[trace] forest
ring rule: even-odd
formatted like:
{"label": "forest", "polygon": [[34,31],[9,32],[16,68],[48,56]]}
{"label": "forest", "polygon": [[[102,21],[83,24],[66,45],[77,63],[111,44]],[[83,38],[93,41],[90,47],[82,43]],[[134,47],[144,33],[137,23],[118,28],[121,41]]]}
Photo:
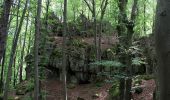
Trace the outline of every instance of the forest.
{"label": "forest", "polygon": [[170,0],[0,0],[0,100],[170,100],[170,79],[168,78],[170,75],[170,32]]}

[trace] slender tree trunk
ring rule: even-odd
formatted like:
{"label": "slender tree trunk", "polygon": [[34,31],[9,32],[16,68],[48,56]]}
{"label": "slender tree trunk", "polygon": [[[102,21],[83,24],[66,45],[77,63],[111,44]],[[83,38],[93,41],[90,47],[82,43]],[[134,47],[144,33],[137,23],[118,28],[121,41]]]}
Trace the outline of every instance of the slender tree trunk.
{"label": "slender tree trunk", "polygon": [[[19,25],[19,10],[20,10],[20,0],[18,0],[18,5],[17,4],[16,27],[15,27],[15,34],[16,34]],[[14,35],[14,36],[16,36]],[[15,37],[14,38],[15,38]]]}
{"label": "slender tree trunk", "polygon": [[[19,16],[20,4],[20,0],[18,0],[17,8],[16,21],[15,33],[13,39],[13,43],[14,43],[16,36],[19,24]],[[13,63],[14,61],[13,65],[14,71],[13,75],[14,77],[13,82],[14,80],[13,84],[15,88],[16,82],[16,76],[17,78],[16,69],[16,60],[17,52],[14,57]],[[17,69],[17,71],[18,71],[18,70]]]}
{"label": "slender tree trunk", "polygon": [[146,33],[146,0],[144,0],[144,5],[143,12],[144,16],[142,17],[144,17],[143,24],[143,30],[145,35]]}
{"label": "slender tree trunk", "polygon": [[22,82],[23,80],[22,74],[23,72],[23,65],[24,55],[26,42],[27,32],[28,28],[29,14],[29,12],[27,16],[26,27],[24,37],[24,41],[22,46],[21,55],[20,69],[19,72],[20,70],[20,75],[19,73],[20,77],[19,75],[19,81]]}
{"label": "slender tree trunk", "polygon": [[125,78],[120,78],[119,81],[120,81],[119,86],[119,91],[120,89],[119,96],[119,100],[124,100],[124,96],[125,88]]}
{"label": "slender tree trunk", "polygon": [[39,82],[39,73],[38,58],[39,60],[38,51],[39,45],[40,31],[40,26],[41,28],[40,23],[41,12],[42,0],[38,0],[37,5],[38,5],[37,8],[37,13],[35,21],[36,21],[35,24],[35,37],[34,48],[35,50],[34,51],[35,55],[34,53],[35,67],[35,86],[34,90],[35,88],[34,93],[35,91],[34,96],[34,100],[39,100],[40,98]]}
{"label": "slender tree trunk", "polygon": [[10,11],[13,0],[5,0],[4,3],[3,8],[2,15],[0,19],[0,63],[1,61],[1,60],[3,56],[5,49],[6,42],[8,30],[8,24]]}
{"label": "slender tree trunk", "polygon": [[108,4],[108,0],[103,0],[101,6],[101,10],[100,23],[100,29],[99,36],[98,49],[98,56],[99,54],[98,58],[99,62],[101,59],[101,40],[103,28],[103,24],[102,26],[103,22],[103,19],[105,14],[106,8]]}
{"label": "slender tree trunk", "polygon": [[95,51],[96,60],[99,60],[100,59],[99,54],[98,44],[97,37],[98,33],[97,35],[97,25],[96,12],[96,1],[94,0],[91,1],[92,5],[92,8],[89,2],[88,4],[88,1],[86,0],[83,1],[87,4],[87,6],[91,12],[92,13],[93,23],[94,37]]}
{"label": "slender tree trunk", "polygon": [[47,0],[46,3],[46,26],[45,26],[48,33],[48,21],[49,15],[48,17],[49,13],[48,15],[49,11],[50,0]]}
{"label": "slender tree trunk", "polygon": [[9,84],[11,79],[12,71],[12,67],[13,61],[15,54],[18,40],[20,32],[21,32],[22,26],[24,19],[27,8],[27,6],[28,0],[27,0],[25,4],[25,5],[22,15],[18,29],[16,34],[15,35],[17,36],[15,36],[11,50],[10,58],[9,63],[7,75],[5,87],[4,95],[3,99],[5,100],[9,99],[8,98]]}
{"label": "slender tree trunk", "polygon": [[14,59],[13,63],[14,61],[13,66],[13,78],[14,76],[13,81],[13,85],[15,88],[16,82],[16,60],[17,52],[14,58]]}
{"label": "slender tree trunk", "polygon": [[96,12],[96,4],[95,0],[92,0],[93,10],[92,14],[93,20],[94,24],[93,22],[94,26],[93,24],[94,29],[93,27],[94,31],[94,41],[96,53],[96,60],[99,60],[100,59],[99,56],[98,44],[97,37],[97,25]]}
{"label": "slender tree trunk", "polygon": [[66,49],[66,45],[67,31],[67,0],[64,0],[64,11],[63,15],[64,19],[64,30],[63,45],[63,56],[62,60],[63,58],[62,65],[63,65],[62,68],[63,77],[64,89],[63,87],[64,93],[64,100],[65,100],[69,99],[67,97],[67,73],[66,68],[67,64],[66,66],[67,61],[65,60],[67,60],[66,51],[67,53]]}
{"label": "slender tree trunk", "polygon": [[[30,25],[30,26],[29,39],[28,38],[28,42],[29,40],[27,49],[27,53],[28,55],[30,51],[32,38],[31,39],[32,35],[32,30],[31,29],[32,25]],[[30,22],[30,24],[31,24],[31,23]]]}
{"label": "slender tree trunk", "polygon": [[170,15],[169,0],[158,0],[157,3],[157,10],[155,22],[155,34],[156,46],[156,50],[158,62],[158,74],[159,83],[158,81],[160,88],[160,96],[159,100],[169,100],[170,98],[170,78],[169,80],[170,72],[170,30],[169,32],[170,26]]}
{"label": "slender tree trunk", "polygon": [[4,69],[5,65],[4,67],[5,63],[6,55],[5,57],[6,50],[6,48],[3,55],[2,64],[1,72],[0,83],[0,93],[4,92],[3,91],[4,79]]}

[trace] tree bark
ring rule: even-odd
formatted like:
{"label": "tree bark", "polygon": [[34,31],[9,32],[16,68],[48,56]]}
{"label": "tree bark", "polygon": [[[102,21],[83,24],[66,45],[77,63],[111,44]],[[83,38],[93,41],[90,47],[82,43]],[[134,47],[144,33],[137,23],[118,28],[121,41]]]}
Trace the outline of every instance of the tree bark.
{"label": "tree bark", "polygon": [[97,37],[98,33],[97,35],[97,24],[96,11],[96,4],[95,0],[92,0],[91,2],[91,6],[90,3],[87,2],[87,0],[84,0],[84,1],[88,7],[92,14],[93,24],[94,38],[95,52],[96,60],[99,60],[100,59],[99,54],[98,44]]}
{"label": "tree bark", "polygon": [[102,56],[101,51],[101,40],[103,27],[103,20],[105,13],[108,3],[108,0],[103,0],[101,6],[101,10],[100,23],[100,27],[99,38],[98,42],[99,40],[98,45],[98,56],[99,54],[98,59],[100,62],[101,60],[101,54]]}
{"label": "tree bark", "polygon": [[16,54],[13,60],[14,60],[13,63],[14,61],[13,66],[13,84],[14,88],[16,84],[16,79],[17,81],[16,77],[17,79],[16,74],[17,76],[16,71],[16,60],[17,52]]}
{"label": "tree bark", "polygon": [[63,15],[64,21],[64,33],[63,42],[63,46],[62,44],[63,48],[62,46],[63,51],[62,66],[63,81],[64,87],[63,88],[64,92],[63,90],[64,94],[63,97],[64,95],[63,99],[66,100],[68,99],[67,94],[67,73],[66,68],[67,64],[66,66],[67,61],[65,60],[67,60],[66,51],[66,44],[67,30],[67,0],[64,0],[64,11]]}
{"label": "tree bark", "polygon": [[169,0],[158,0],[157,3],[157,10],[155,24],[155,34],[156,46],[156,50],[158,62],[158,75],[160,90],[160,100],[169,100],[170,98],[170,81],[169,77],[170,73],[170,27],[170,11],[169,4],[170,4]]}
{"label": "tree bark", "polygon": [[0,93],[4,92],[3,91],[4,80],[3,82],[4,79],[4,68],[5,66],[4,67],[5,63],[6,56],[5,58],[6,48],[3,55],[2,64],[1,72],[0,83]]}
{"label": "tree bark", "polygon": [[[120,40],[120,45],[127,50],[129,49],[129,48],[132,44],[132,38],[134,33],[135,19],[136,21],[137,11],[138,5],[137,7],[138,1],[139,0],[134,0],[132,8],[131,13],[130,19],[127,18],[126,8],[127,4],[127,0],[119,0],[119,5],[118,3],[119,11],[120,11],[118,23],[119,23],[118,28],[118,32],[119,36],[122,36]],[[122,55],[120,56],[125,56],[125,61],[122,61],[126,64],[127,68],[126,66],[126,72],[128,76],[126,77],[128,77],[124,84],[125,86],[126,91],[124,93],[124,99],[122,100],[131,100],[131,95],[130,90],[131,92],[131,88],[132,78],[131,80],[132,74],[132,69],[131,54],[124,54],[126,55]]]}
{"label": "tree bark", "polygon": [[27,16],[26,27],[24,37],[24,39],[21,52],[21,59],[20,64],[19,68],[20,67],[19,74],[19,78],[20,84],[23,80],[23,75],[22,77],[23,69],[23,63],[25,50],[26,40],[28,27],[29,16],[29,12]]}
{"label": "tree bark", "polygon": [[3,8],[2,15],[0,19],[0,62],[1,62],[5,49],[7,36],[8,32],[8,24],[10,11],[13,0],[5,0],[4,3]]}
{"label": "tree bark", "polygon": [[35,81],[34,96],[34,100],[39,100],[40,98],[39,82],[39,69],[38,62],[39,64],[38,59],[39,59],[38,52],[39,44],[40,30],[40,26],[41,28],[40,23],[41,12],[42,0],[38,0],[37,3],[38,7],[37,5],[37,12],[35,22],[35,35],[34,50],[34,54],[35,66],[34,71],[35,69]]}

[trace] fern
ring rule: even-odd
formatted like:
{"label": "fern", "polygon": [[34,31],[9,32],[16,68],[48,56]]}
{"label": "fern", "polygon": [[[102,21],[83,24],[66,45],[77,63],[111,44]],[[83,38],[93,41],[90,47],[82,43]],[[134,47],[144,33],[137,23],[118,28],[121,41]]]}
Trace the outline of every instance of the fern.
{"label": "fern", "polygon": [[141,66],[139,65],[146,64],[146,62],[145,62],[140,58],[138,57],[134,58],[132,60],[132,65]]}
{"label": "fern", "polygon": [[101,66],[108,67],[125,67],[121,62],[117,61],[97,61],[93,63],[90,64],[93,65]]}

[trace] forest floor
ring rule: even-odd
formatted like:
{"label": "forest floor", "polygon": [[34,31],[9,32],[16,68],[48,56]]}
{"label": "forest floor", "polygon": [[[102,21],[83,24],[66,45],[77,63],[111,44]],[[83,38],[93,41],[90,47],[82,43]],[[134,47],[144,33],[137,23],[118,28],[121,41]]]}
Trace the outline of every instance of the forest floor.
{"label": "forest floor", "polygon": [[[108,91],[111,87],[112,85],[107,83],[100,87],[95,86],[95,84],[84,84],[78,85],[71,89],[68,89],[68,100],[107,100],[108,96],[109,96]],[[61,82],[54,80],[49,80],[43,83],[46,83],[44,84],[44,88],[47,92],[46,98],[48,99],[46,100],[64,100],[62,99],[63,97],[63,86]]]}
{"label": "forest floor", "polygon": [[132,100],[153,100],[153,93],[156,87],[155,81],[152,79],[150,80],[143,80],[140,86],[143,88],[143,92],[139,94],[133,94],[133,98],[135,98]]}
{"label": "forest floor", "polygon": [[[68,96],[69,100],[107,100],[109,98],[109,94],[108,91],[111,87],[113,85],[106,83],[101,87],[97,87],[93,84],[83,84],[75,86],[73,89],[68,89]],[[48,87],[49,88],[45,88],[47,92],[47,100],[63,100],[61,99],[63,96],[63,89],[62,83],[55,80],[50,80],[46,82],[45,83],[46,87]],[[143,92],[139,94],[132,94],[133,98],[132,100],[153,100],[153,93],[155,89],[156,85],[155,86],[155,82],[152,78],[151,80],[143,80],[140,86],[143,88]],[[81,99],[76,99],[78,98],[83,98]]]}
{"label": "forest floor", "polygon": [[[68,100],[108,100],[109,96],[108,90],[112,87],[112,84],[106,83],[101,86],[102,87],[97,87],[96,84],[85,84],[77,85],[72,88],[68,89]],[[43,81],[42,84],[43,89],[42,90],[43,92],[46,91],[45,94],[46,95],[43,95],[44,100],[63,100],[64,93],[63,88],[63,83],[59,81],[55,80],[45,80],[47,81]],[[141,87],[143,88],[143,92],[139,94],[132,94],[133,98],[132,100],[153,100],[153,93],[155,89],[156,85],[155,86],[155,82],[152,78],[151,80],[143,80],[140,86]],[[11,95],[15,98],[17,98],[13,100],[23,100],[21,99],[16,99],[20,97],[18,96],[16,96],[14,92]]]}

